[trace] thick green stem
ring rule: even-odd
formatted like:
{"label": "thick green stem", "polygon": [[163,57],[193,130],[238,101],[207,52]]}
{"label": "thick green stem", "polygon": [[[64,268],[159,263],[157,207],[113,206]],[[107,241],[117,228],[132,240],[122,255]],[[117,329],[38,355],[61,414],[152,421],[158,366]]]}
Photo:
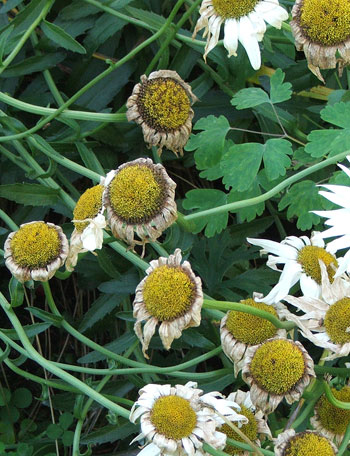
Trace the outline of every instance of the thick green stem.
{"label": "thick green stem", "polygon": [[348,425],[345,433],[341,444],[338,450],[338,455],[336,456],[342,456],[348,446],[350,438],[350,422]]}
{"label": "thick green stem", "polygon": [[203,304],[203,308],[223,310],[227,311],[230,310],[238,311],[251,314],[262,318],[266,319],[275,325],[276,327],[284,329],[289,330],[295,327],[295,323],[288,321],[281,321],[276,317],[268,312],[262,310],[257,308],[245,305],[245,304],[233,302],[219,301],[208,299],[204,299]]}
{"label": "thick green stem", "polygon": [[18,226],[15,223],[4,211],[0,209],[0,218],[12,231],[16,231],[18,230]]}
{"label": "thick green stem", "polygon": [[335,376],[350,377],[350,369],[348,368],[340,368],[336,367],[326,366],[315,365],[315,370],[316,374],[322,376],[325,374],[331,374]]}
{"label": "thick green stem", "polygon": [[253,205],[258,204],[271,198],[292,184],[306,176],[344,159],[350,152],[350,151],[346,151],[325,160],[289,177],[269,191],[257,197],[247,199],[232,203],[227,204],[210,209],[185,216],[183,218],[181,222],[182,226],[193,220],[228,212],[233,212],[239,209],[248,207]]}
{"label": "thick green stem", "polygon": [[350,410],[350,402],[347,402],[341,401],[335,398],[327,381],[323,381],[322,383],[324,390],[326,396],[329,401],[333,405],[336,407],[347,410]]}

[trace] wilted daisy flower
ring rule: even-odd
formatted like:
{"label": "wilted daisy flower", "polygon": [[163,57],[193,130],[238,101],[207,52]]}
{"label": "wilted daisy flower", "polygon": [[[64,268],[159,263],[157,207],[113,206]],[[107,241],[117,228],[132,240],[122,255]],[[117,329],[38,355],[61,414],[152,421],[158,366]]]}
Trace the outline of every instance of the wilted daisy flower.
{"label": "wilted daisy flower", "polygon": [[[194,275],[189,262],[185,261],[181,264],[182,257],[180,249],[176,249],[172,256],[159,258],[150,262],[150,267],[146,270],[147,276],[137,285],[133,307],[133,314],[136,319],[134,327],[135,332],[142,344],[142,349],[145,356],[151,339],[155,332],[157,324],[160,323],[159,334],[164,347],[169,350],[174,339],[181,337],[182,331],[188,327],[200,326],[203,297],[201,279]],[[146,321],[142,331],[141,321]]]}
{"label": "wilted daisy flower", "polygon": [[[335,406],[328,401],[328,400],[324,393],[317,402],[315,406],[315,412],[314,416],[310,418],[310,422],[314,429],[322,434],[331,440],[335,440],[337,445],[340,445],[342,441],[347,428],[350,422],[350,410],[343,409]],[[338,390],[334,388],[331,388],[332,393],[336,399],[346,402],[350,402],[350,386],[347,385]]]}
{"label": "wilted daisy flower", "polygon": [[152,146],[158,146],[158,155],[160,155],[164,146],[176,154],[183,155],[183,148],[187,142],[192,129],[192,120],[194,113],[191,106],[198,99],[192,92],[190,85],[183,81],[176,71],[168,70],[159,70],[151,73],[147,78],[146,74],[141,76],[141,82],[134,87],[133,92],[127,101],[127,109],[126,116],[129,121],[134,121],[142,126],[143,133],[145,142]]}
{"label": "wilted daisy flower", "polygon": [[[332,227],[318,234],[321,238],[338,237],[327,244],[327,249],[334,253],[342,249],[350,247],[350,187],[341,185],[321,185],[330,192],[320,191],[319,194],[336,204],[343,207],[340,209],[325,211],[312,211],[317,215],[328,218],[324,223]],[[344,258],[339,260],[340,265],[335,276],[339,276],[345,271],[350,272],[350,250],[345,254]],[[350,178],[350,171],[345,166],[338,164],[338,165]],[[350,156],[347,156],[348,161],[350,161]]]}
{"label": "wilted daisy flower", "polygon": [[[286,330],[277,328],[269,321],[265,319],[248,313],[230,310],[221,321],[220,330],[220,334],[222,347],[225,354],[234,364],[234,371],[236,377],[242,367],[242,362],[248,347],[259,344],[268,339],[276,337],[286,337]],[[270,305],[260,302],[258,302],[254,299],[260,299],[264,296],[259,293],[253,293],[253,299],[249,299],[240,301],[242,304],[260,309],[270,313],[278,318],[282,316],[279,311],[285,307],[280,302],[274,305]]]}
{"label": "wilted daisy flower", "polygon": [[307,59],[310,70],[315,74],[317,78],[324,82],[320,69],[324,69],[335,68],[339,63],[339,73],[341,74],[344,66],[350,64],[350,5],[348,1],[340,0],[296,0],[295,4],[292,10],[292,15],[293,19],[290,23],[295,40],[296,50],[303,50]]}
{"label": "wilted daisy flower", "polygon": [[[174,199],[176,184],[168,175],[164,167],[160,164],[153,164],[151,159],[140,158],[122,165],[115,170],[110,171],[106,177],[103,199],[107,212],[107,219],[114,236],[123,240],[133,247],[137,244],[143,245],[148,242],[156,240],[177,218],[177,207]],[[136,234],[139,239],[134,239]]]}
{"label": "wilted daisy flower", "polygon": [[305,314],[300,316],[289,313],[286,318],[295,322],[301,330],[302,334],[317,346],[327,349],[334,354],[324,359],[332,359],[343,356],[347,356],[350,352],[350,297],[349,282],[337,277],[332,284],[329,281],[327,272],[324,265],[322,265],[322,298],[299,297],[288,296],[284,299]]}
{"label": "wilted daisy flower", "polygon": [[217,449],[225,448],[226,441],[226,435],[216,430],[221,420],[216,413],[226,416],[232,421],[247,423],[247,418],[243,415],[238,414],[234,409],[239,411],[240,407],[234,401],[223,399],[220,393],[214,392],[202,395],[203,391],[197,388],[197,383],[189,382],[185,385],[177,385],[173,387],[169,385],[150,384],[141,389],[139,399],[135,403],[130,414],[130,421],[135,422],[141,416],[141,433],[131,443],[145,438],[148,444],[139,454],[166,455],[175,455],[180,456],[197,454],[202,455],[202,446],[204,441]]}
{"label": "wilted daisy flower", "polygon": [[271,339],[259,345],[254,346],[247,349],[245,360],[242,371],[242,377],[246,383],[250,384],[250,396],[253,403],[255,405],[267,414],[273,412],[284,397],[289,404],[299,400],[305,388],[309,384],[312,377],[315,377],[314,364],[312,359],[300,343],[285,339]]}
{"label": "wilted daisy flower", "polygon": [[259,43],[263,38],[266,28],[266,22],[276,28],[280,29],[283,21],[289,18],[287,11],[280,6],[278,0],[203,0],[200,9],[200,17],[196,25],[193,36],[194,38],[199,30],[205,29],[203,37],[208,35],[205,48],[204,59],[206,59],[207,54],[217,45],[219,38],[221,25],[224,23],[224,45],[228,52],[228,56],[237,55],[238,41],[242,44],[248,55],[252,67],[257,71],[261,65],[261,59]]}
{"label": "wilted daisy flower", "polygon": [[267,266],[277,271],[282,272],[276,267],[279,263],[284,264],[283,270],[278,283],[262,301],[269,304],[276,302],[284,298],[295,283],[300,281],[300,288],[305,296],[319,297],[321,290],[321,272],[319,262],[320,260],[326,265],[330,280],[333,280],[338,264],[336,258],[325,247],[324,241],[320,237],[318,232],[314,232],[310,240],[307,236],[298,237],[294,236],[290,236],[279,243],[270,240],[247,238],[247,241],[254,245],[262,247],[261,254],[270,253],[274,254],[268,256]]}
{"label": "wilted daisy flower", "polygon": [[71,236],[69,253],[66,262],[66,270],[72,271],[77,262],[79,253],[90,251],[92,252],[96,249],[101,249],[103,244],[103,230],[106,226],[106,221],[103,214],[104,210],[102,203],[102,196],[104,189],[104,185],[97,185],[88,189],[82,194],[77,203],[73,212],[73,221],[75,228]]}
{"label": "wilted daisy flower", "polygon": [[314,431],[307,431],[296,433],[293,429],[289,429],[279,434],[277,439],[275,439],[276,443],[274,450],[275,452],[275,456],[315,456],[313,455],[322,456],[335,456],[338,452],[338,451],[334,444],[321,434]]}
{"label": "wilted daisy flower", "polygon": [[19,230],[9,234],[4,246],[5,254],[4,253],[5,264],[18,281],[23,282],[30,280],[42,281],[46,281],[53,277],[56,271],[63,265],[68,253],[68,242],[66,237],[62,230],[59,226],[41,221],[35,221],[20,225]]}
{"label": "wilted daisy flower", "polygon": [[[236,402],[240,407],[240,414],[246,416],[248,423],[242,425],[238,423],[239,430],[254,443],[259,446],[261,446],[261,439],[264,435],[271,438],[271,432],[267,423],[266,418],[264,418],[264,413],[260,410],[257,411],[250,398],[250,393],[237,390],[237,392],[231,393],[227,398],[227,400]],[[233,456],[249,456],[252,452],[227,444],[223,451]],[[243,443],[245,443],[240,435],[235,432],[229,425],[225,423],[219,429],[219,431],[225,433],[228,437]]]}

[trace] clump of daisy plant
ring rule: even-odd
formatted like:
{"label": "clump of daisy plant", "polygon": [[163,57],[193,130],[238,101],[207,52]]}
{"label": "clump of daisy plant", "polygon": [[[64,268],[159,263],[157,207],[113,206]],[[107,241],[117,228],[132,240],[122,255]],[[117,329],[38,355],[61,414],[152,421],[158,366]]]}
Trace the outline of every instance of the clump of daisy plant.
{"label": "clump of daisy plant", "polygon": [[[134,327],[135,332],[142,344],[142,350],[145,356],[151,339],[155,332],[157,324],[159,324],[159,335],[165,349],[169,350],[174,339],[181,337],[182,332],[185,328],[200,326],[203,297],[201,279],[194,274],[188,261],[181,263],[182,257],[180,249],[176,249],[174,253],[167,258],[163,257],[150,262],[150,266],[146,271],[147,276],[140,282],[136,289],[133,305],[133,313],[136,320]],[[142,324],[145,320],[146,322],[142,330]]]}
{"label": "clump of daisy plant", "polygon": [[[275,325],[266,319],[244,312],[230,310],[221,321],[220,330],[221,343],[223,351],[226,355],[234,364],[235,377],[242,368],[242,364],[247,348],[261,343],[268,339],[276,337],[286,337],[286,330],[277,328]],[[249,298],[245,300],[240,301],[241,304],[269,312],[277,318],[281,317],[280,310],[285,308],[280,302],[274,305],[270,305],[254,300],[263,298],[262,293],[253,293],[253,298]]]}
{"label": "clump of daisy plant", "polygon": [[329,69],[338,67],[341,76],[344,67],[350,63],[350,5],[348,1],[340,0],[296,0],[292,10],[292,15],[293,19],[290,23],[295,40],[296,50],[303,50],[307,60],[309,69],[315,74],[318,79],[324,82],[320,69]]}
{"label": "clump of daisy plant", "polygon": [[248,55],[252,67],[257,71],[261,65],[261,59],[259,43],[263,38],[266,28],[266,22],[276,28],[280,29],[283,21],[289,18],[286,10],[280,6],[278,0],[203,0],[200,9],[200,15],[194,31],[193,38],[200,30],[204,29],[203,37],[207,37],[204,55],[204,59],[213,48],[217,45],[220,33],[221,25],[224,24],[224,45],[228,52],[228,56],[237,55],[238,41],[242,44]]}
{"label": "clump of daisy plant", "polygon": [[[321,292],[321,276],[320,261],[322,261],[326,266],[330,281],[334,278],[338,263],[334,255],[326,248],[323,239],[320,237],[318,232],[314,232],[310,239],[306,236],[297,237],[295,236],[288,236],[279,243],[269,240],[261,239],[247,238],[248,242],[254,245],[262,247],[260,254],[272,253],[268,257],[267,266],[281,273],[281,275],[278,283],[262,301],[269,304],[282,300],[286,296],[293,285],[300,281],[300,286],[301,290],[305,296],[315,297],[319,297]],[[282,272],[277,266],[279,263],[284,265]]]}
{"label": "clump of daisy plant", "polygon": [[110,171],[106,177],[103,201],[107,211],[107,220],[113,234],[116,238],[124,240],[133,248],[136,244],[143,245],[148,242],[156,240],[177,218],[177,209],[175,201],[175,192],[176,184],[168,175],[164,167],[160,164],[153,164],[151,159],[140,158],[122,165],[115,170]]}
{"label": "clump of daisy plant", "polygon": [[313,360],[309,355],[300,342],[295,342],[291,340],[281,338],[268,340],[258,345],[248,348],[246,353],[245,360],[242,370],[242,376],[244,380],[250,387],[250,394],[253,404],[268,414],[274,411],[284,397],[289,404],[299,400],[304,390],[315,376]]}
{"label": "clump of daisy plant", "polygon": [[275,439],[275,456],[315,456],[313,455],[322,456],[335,456],[338,452],[337,448],[332,442],[319,432],[311,431],[308,430],[303,432],[297,433],[293,429],[289,429],[279,434],[277,439]]}
{"label": "clump of daisy plant", "polygon": [[78,254],[84,252],[88,251],[92,252],[97,249],[101,249],[103,244],[103,230],[106,226],[106,220],[103,214],[104,210],[102,202],[102,197],[104,189],[104,185],[97,185],[86,190],[79,199],[73,211],[73,222],[75,227],[70,239],[70,247],[68,256],[66,262],[66,270],[72,271],[77,262]]}
{"label": "clump of daisy plant", "polygon": [[34,221],[24,224],[22,224],[18,230],[9,234],[4,246],[5,254],[4,252],[5,264],[18,281],[23,282],[30,280],[41,281],[48,281],[64,263],[68,253],[68,240],[60,227],[51,223],[40,221]]}
{"label": "clump of daisy plant", "polygon": [[142,439],[146,439],[146,445],[139,454],[165,455],[174,454],[181,456],[190,455],[204,455],[202,448],[204,441],[217,449],[224,449],[226,442],[226,434],[217,429],[222,421],[217,412],[231,421],[242,423],[247,423],[246,416],[239,414],[240,408],[234,401],[225,399],[219,392],[203,393],[202,389],[197,389],[197,383],[189,382],[184,385],[172,386],[168,384],[164,385],[148,384],[139,391],[139,398],[134,404],[130,414],[130,420],[135,423],[140,417],[141,432],[131,443]]}
{"label": "clump of daisy plant", "polygon": [[146,74],[141,76],[141,82],[134,87],[132,95],[128,98],[127,105],[128,110],[126,114],[128,121],[134,121],[142,126],[143,133],[145,142],[150,146],[156,146],[160,156],[164,147],[175,153],[175,155],[183,155],[183,148],[187,142],[192,129],[192,120],[194,113],[191,106],[198,99],[193,93],[190,85],[183,81],[176,71],[168,70],[159,70],[151,73],[147,78]]}

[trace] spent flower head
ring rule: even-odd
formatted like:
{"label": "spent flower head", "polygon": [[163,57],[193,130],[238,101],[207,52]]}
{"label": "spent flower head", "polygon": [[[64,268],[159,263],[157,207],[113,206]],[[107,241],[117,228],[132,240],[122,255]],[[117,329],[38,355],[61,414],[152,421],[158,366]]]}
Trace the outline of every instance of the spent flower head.
{"label": "spent flower head", "polygon": [[338,452],[336,446],[321,433],[314,431],[307,431],[296,433],[293,429],[289,429],[279,434],[277,439],[275,439],[275,456],[315,456],[313,455],[322,456],[335,456]]}

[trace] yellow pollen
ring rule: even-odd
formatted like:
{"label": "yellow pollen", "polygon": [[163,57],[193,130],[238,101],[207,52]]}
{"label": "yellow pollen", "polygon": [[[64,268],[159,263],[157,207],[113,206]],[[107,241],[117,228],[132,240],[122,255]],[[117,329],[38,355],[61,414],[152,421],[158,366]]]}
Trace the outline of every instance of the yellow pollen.
{"label": "yellow pollen", "polygon": [[331,305],[326,314],[324,321],[324,325],[327,333],[333,343],[338,344],[344,344],[350,342],[350,298],[344,298]]}
{"label": "yellow pollen", "polygon": [[[331,404],[328,400],[323,394],[317,403],[315,408],[316,408],[319,420],[323,428],[337,435],[341,435],[345,434],[346,429],[350,422],[350,410],[341,409]],[[336,399],[346,402],[350,402],[350,387],[345,385],[341,390],[337,390],[334,388],[332,388],[332,392]]]}
{"label": "yellow pollen", "polygon": [[[102,207],[102,196],[104,188],[102,185],[97,185],[88,189],[81,195],[74,209],[73,214],[73,220],[83,220],[88,218],[92,219],[96,217]],[[74,222],[75,227],[77,231],[81,232],[88,226],[89,222],[80,223],[78,222]]]}
{"label": "yellow pollen", "polygon": [[316,433],[306,432],[297,434],[290,439],[286,448],[282,456],[334,456],[335,453],[328,439]]}
{"label": "yellow pollen", "polygon": [[36,222],[31,224],[21,227],[15,234],[11,241],[11,246],[12,256],[15,263],[25,268],[35,269],[45,267],[59,256],[61,247],[61,243],[59,235],[55,228],[47,225],[45,222]]}
{"label": "yellow pollen", "polygon": [[158,433],[163,435],[170,439],[178,440],[189,436],[195,427],[197,422],[197,417],[195,412],[191,406],[188,400],[178,396],[172,395],[168,396],[164,396],[157,399],[153,406],[151,413],[151,421]]}
{"label": "yellow pollen", "polygon": [[188,94],[184,87],[178,82],[171,78],[160,77],[148,81],[142,85],[140,92],[138,96],[137,105],[142,117],[146,124],[158,131],[164,131],[166,132],[176,130],[186,123],[190,113],[191,102]]}
{"label": "yellow pollen", "polygon": [[304,33],[311,41],[327,46],[339,44],[350,38],[350,0],[304,0],[301,7],[299,20],[299,24],[302,28]]}
{"label": "yellow pollen", "polygon": [[143,290],[143,297],[145,305],[149,313],[160,321],[170,321],[183,315],[189,310],[193,302],[195,285],[181,267],[173,267],[165,265],[157,268],[150,273],[146,279]]}
{"label": "yellow pollen", "polygon": [[[258,436],[258,427],[256,419],[253,412],[244,406],[242,404],[240,414],[246,416],[249,420],[247,424],[243,424],[239,429],[245,435],[253,442],[257,440]],[[238,435],[231,427],[224,423],[219,430],[225,434],[230,438],[245,443],[241,436]],[[233,446],[228,444],[223,451],[233,456],[237,454],[243,454],[246,450]]]}
{"label": "yellow pollen", "polygon": [[127,223],[146,223],[161,211],[165,199],[164,191],[165,183],[161,175],[147,166],[137,165],[130,165],[120,170],[111,182],[109,188],[110,203],[116,214]]}
{"label": "yellow pollen", "polygon": [[237,19],[248,14],[253,11],[255,6],[261,0],[212,0],[212,2],[215,12],[224,19],[236,18]]}
{"label": "yellow pollen", "polygon": [[288,340],[274,340],[263,343],[257,350],[251,362],[250,371],[256,383],[264,390],[271,394],[282,395],[289,391],[300,381],[304,374],[305,368],[305,363],[303,354],[297,345]]}
{"label": "yellow pollen", "polygon": [[[233,337],[241,342],[251,345],[259,344],[266,340],[275,336],[277,329],[271,322],[263,318],[242,312],[234,311],[230,311],[226,323],[226,327],[233,336]],[[252,299],[248,299],[240,302],[243,304],[266,311],[277,317],[278,316],[276,310],[270,305],[263,303],[257,302]]]}
{"label": "yellow pollen", "polygon": [[323,248],[316,246],[305,246],[299,251],[297,259],[298,263],[300,263],[303,269],[304,273],[317,282],[315,283],[321,284],[321,271],[318,260],[322,260],[325,265],[327,269],[329,279],[332,284],[336,270],[338,266],[338,263],[335,257]]}

